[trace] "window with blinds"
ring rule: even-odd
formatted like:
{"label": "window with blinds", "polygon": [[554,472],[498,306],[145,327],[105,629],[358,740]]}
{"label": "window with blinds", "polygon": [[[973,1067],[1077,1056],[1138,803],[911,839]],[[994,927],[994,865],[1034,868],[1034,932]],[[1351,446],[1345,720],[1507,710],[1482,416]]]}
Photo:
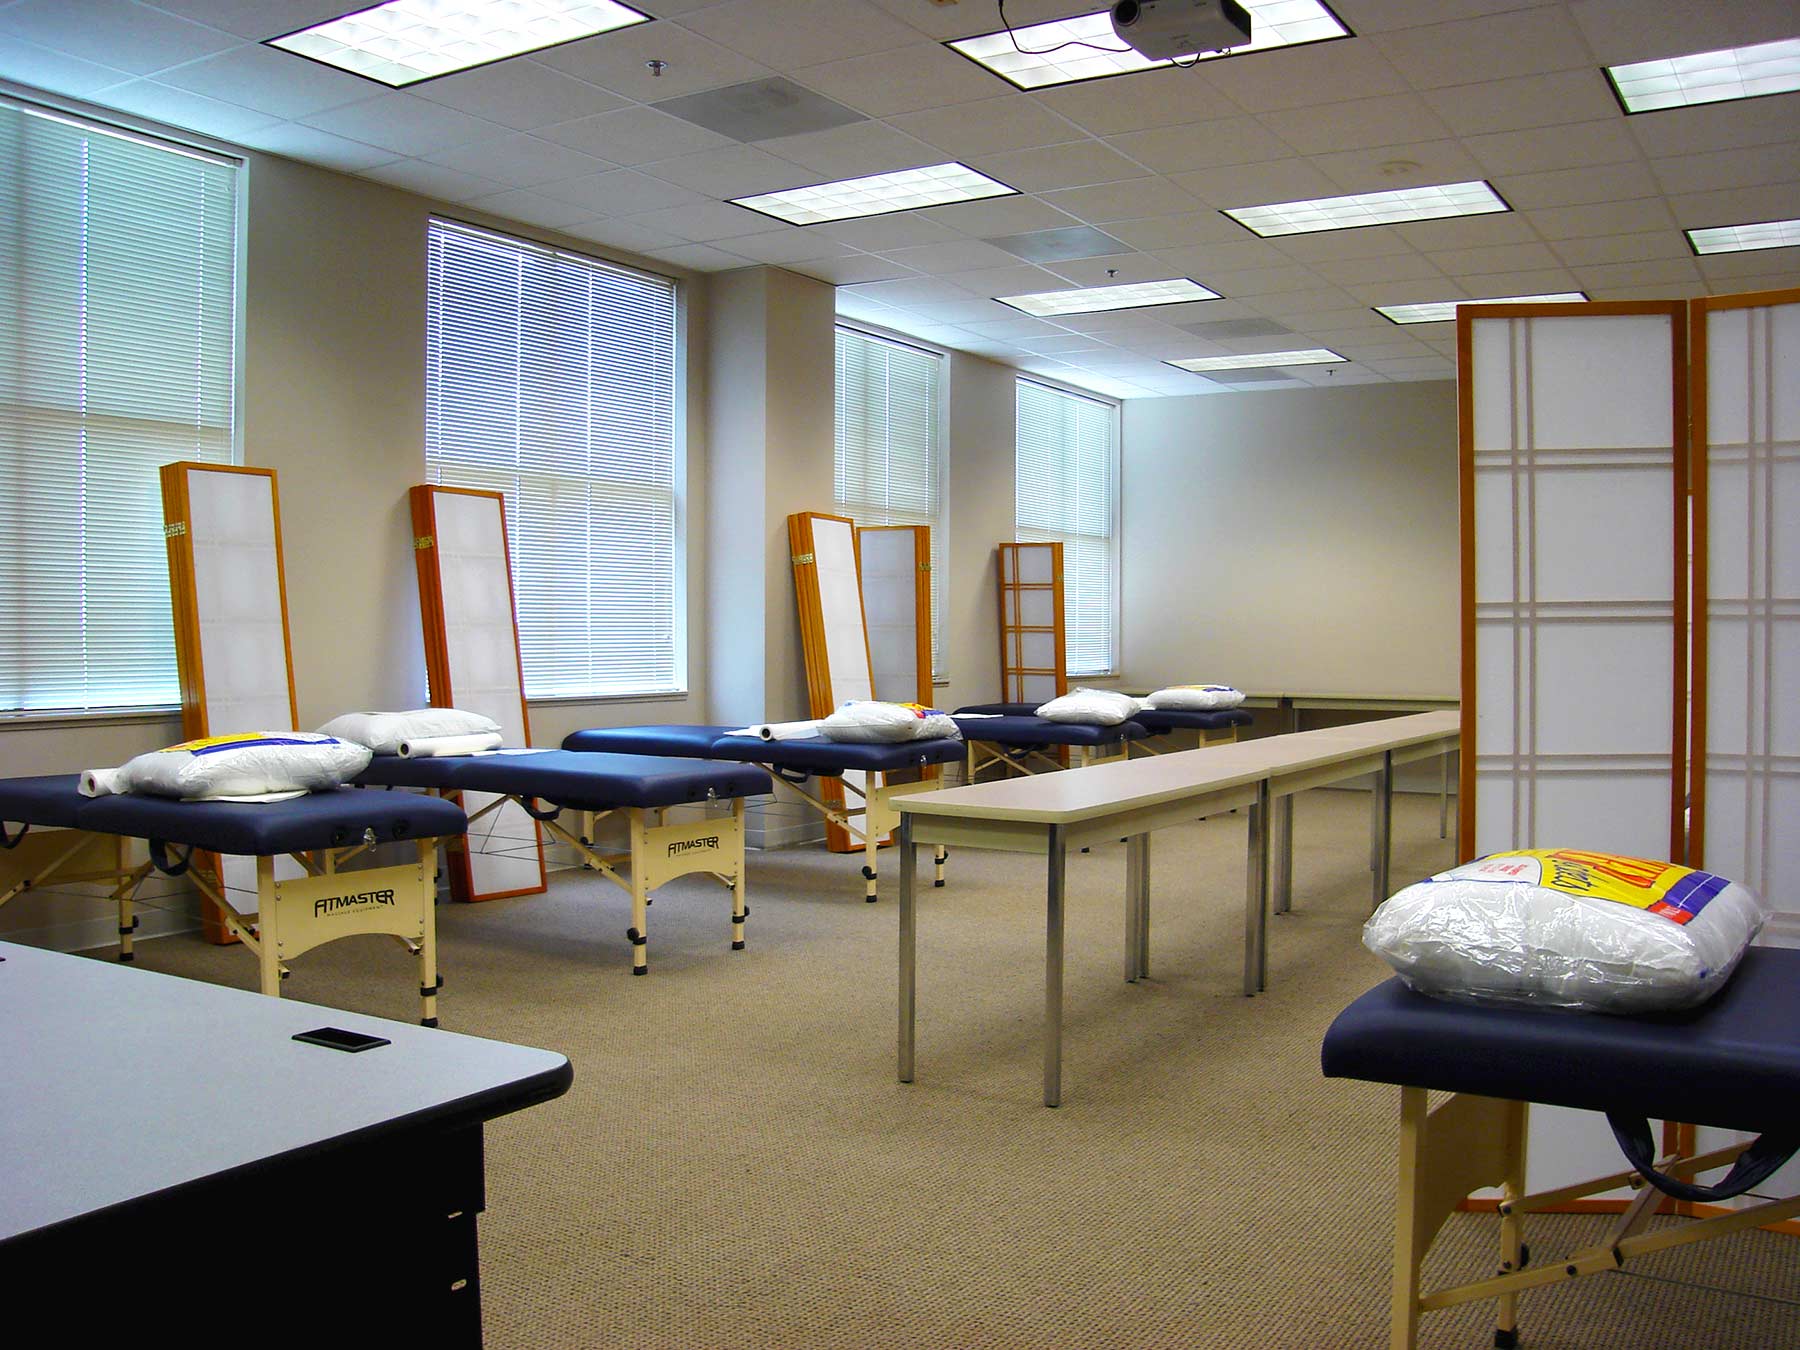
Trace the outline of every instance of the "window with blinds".
{"label": "window with blinds", "polygon": [[1070,676],[1113,674],[1117,663],[1117,413],[1116,405],[1020,378],[1017,382],[1016,537],[1021,542],[1063,542],[1066,668]]}
{"label": "window with blinds", "polygon": [[678,692],[686,683],[676,405],[677,299],[674,281],[452,222],[432,221],[429,228],[426,455],[431,482],[504,492],[525,690],[532,699]]}
{"label": "window with blinds", "polygon": [[0,496],[0,710],[51,712],[173,706],[179,702],[158,467],[175,460],[231,462],[234,446],[237,162],[0,97]]}
{"label": "window with blinds", "polygon": [[943,440],[940,411],[943,359],[939,354],[841,326],[836,333],[835,500],[840,512],[862,525],[924,525],[931,528],[932,666],[936,681],[948,678],[941,637],[947,570],[947,532],[943,509]]}

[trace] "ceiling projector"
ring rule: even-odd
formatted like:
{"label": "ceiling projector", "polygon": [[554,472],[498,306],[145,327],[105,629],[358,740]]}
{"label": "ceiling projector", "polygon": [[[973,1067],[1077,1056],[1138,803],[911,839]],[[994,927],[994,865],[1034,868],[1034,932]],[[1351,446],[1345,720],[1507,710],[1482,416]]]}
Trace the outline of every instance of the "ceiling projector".
{"label": "ceiling projector", "polygon": [[1245,45],[1251,41],[1251,15],[1235,0],[1119,0],[1111,6],[1111,25],[1116,36],[1149,60],[1164,60]]}

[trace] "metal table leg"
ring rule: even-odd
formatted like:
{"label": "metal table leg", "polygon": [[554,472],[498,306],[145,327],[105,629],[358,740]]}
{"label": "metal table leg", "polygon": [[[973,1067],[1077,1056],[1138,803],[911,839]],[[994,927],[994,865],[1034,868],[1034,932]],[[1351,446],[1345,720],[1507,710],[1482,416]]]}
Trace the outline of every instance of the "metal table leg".
{"label": "metal table leg", "polygon": [[1246,872],[1247,880],[1243,993],[1247,998],[1266,988],[1267,970],[1266,941],[1271,846],[1269,820],[1271,796],[1269,782],[1265,779],[1258,784],[1256,800],[1249,809],[1249,847]]}
{"label": "metal table leg", "polygon": [[903,814],[897,834],[897,842],[900,852],[898,1041],[898,1077],[901,1082],[914,1082],[915,1020],[916,901],[915,888],[917,865],[912,818]]}
{"label": "metal table leg", "polygon": [[1383,767],[1378,773],[1375,786],[1373,815],[1375,844],[1375,858],[1372,908],[1379,905],[1388,897],[1391,854],[1391,823],[1393,772],[1392,751],[1383,753]]}
{"label": "metal table leg", "polygon": [[1274,852],[1273,907],[1275,913],[1282,914],[1290,912],[1292,904],[1292,875],[1294,794],[1285,794],[1272,802],[1275,836],[1273,848]]}

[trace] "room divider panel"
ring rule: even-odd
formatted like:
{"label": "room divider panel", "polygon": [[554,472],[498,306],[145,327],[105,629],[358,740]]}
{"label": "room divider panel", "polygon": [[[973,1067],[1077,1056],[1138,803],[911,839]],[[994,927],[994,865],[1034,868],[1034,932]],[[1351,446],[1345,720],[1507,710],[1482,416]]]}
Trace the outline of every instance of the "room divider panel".
{"label": "room divider panel", "polygon": [[1001,654],[1001,701],[1041,704],[1067,693],[1064,619],[1063,548],[1060,542],[1016,543],[998,544],[998,572]]}

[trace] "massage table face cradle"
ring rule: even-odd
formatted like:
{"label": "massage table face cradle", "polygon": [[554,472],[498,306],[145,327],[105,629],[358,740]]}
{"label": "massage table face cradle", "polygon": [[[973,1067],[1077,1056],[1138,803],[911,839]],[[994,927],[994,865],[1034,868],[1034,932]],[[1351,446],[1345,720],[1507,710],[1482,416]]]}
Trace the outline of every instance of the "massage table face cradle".
{"label": "massage table face cradle", "polygon": [[[0,815],[10,821],[69,829],[75,839],[46,865],[0,894],[0,905],[37,885],[106,882],[118,911],[119,961],[134,960],[135,896],[153,871],[189,878],[203,895],[219,905],[226,929],[258,959],[261,992],[277,998],[290,961],[329,941],[366,934],[392,935],[418,959],[422,1025],[436,1026],[439,979],[434,911],[439,838],[460,837],[465,817],[447,802],[411,807],[345,789],[277,803],[176,802],[136,797],[81,798],[74,775],[0,782]],[[194,852],[242,853],[246,846],[256,849],[257,902],[253,910],[242,909],[216,873],[194,866]],[[414,857],[405,863],[343,871],[344,865],[381,842],[410,842]],[[91,847],[94,835],[110,836],[111,867],[62,872],[63,865]],[[307,872],[304,877],[282,880],[275,876],[275,858],[286,853]],[[134,866],[127,862],[126,840],[146,838],[151,858]],[[8,836],[10,848],[27,836],[24,828]],[[188,849],[184,857],[170,857],[170,845]],[[294,848],[279,845],[284,832]]]}

